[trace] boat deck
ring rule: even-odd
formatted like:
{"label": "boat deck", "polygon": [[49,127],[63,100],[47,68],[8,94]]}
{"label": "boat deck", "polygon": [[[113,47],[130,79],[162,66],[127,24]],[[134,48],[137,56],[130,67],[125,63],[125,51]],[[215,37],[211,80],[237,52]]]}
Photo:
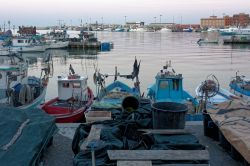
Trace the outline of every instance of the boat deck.
{"label": "boat deck", "polygon": [[[71,145],[74,134],[76,129],[79,125],[79,123],[70,123],[66,124],[57,124],[59,131],[54,137],[54,140],[52,146],[47,149],[44,154],[44,157],[42,162],[43,166],[52,166],[57,165],[66,166],[73,165],[73,160],[74,154],[72,150],[71,149]],[[232,159],[229,155],[219,144],[219,142],[215,141],[212,139],[203,135],[203,123],[199,121],[198,122],[194,122],[190,121],[192,122],[186,122],[186,129],[190,130],[200,141],[200,143],[206,146],[209,152],[210,156],[210,165],[213,166],[228,166],[226,165],[235,166],[239,166],[243,165],[243,164]]]}
{"label": "boat deck", "polygon": [[74,102],[69,102],[61,100],[57,100],[57,101],[49,105],[56,107],[60,107],[69,108],[74,107],[76,109],[80,108],[86,104],[88,102],[86,101],[82,101],[80,104],[79,102],[76,104],[72,103]]}

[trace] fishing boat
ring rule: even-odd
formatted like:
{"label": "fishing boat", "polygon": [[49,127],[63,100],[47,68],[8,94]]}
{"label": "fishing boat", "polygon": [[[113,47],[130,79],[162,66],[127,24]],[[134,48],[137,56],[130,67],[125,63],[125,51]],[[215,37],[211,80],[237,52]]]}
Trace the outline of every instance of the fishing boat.
{"label": "fishing boat", "polygon": [[[115,67],[115,74],[101,74],[96,68],[93,78],[96,85],[96,91],[97,93],[95,102],[92,104],[90,109],[85,113],[86,121],[87,123],[97,121],[116,119],[116,120],[122,118],[123,115],[127,114],[133,115],[141,105],[147,103],[141,99],[141,96],[139,84],[140,84],[139,80],[139,76],[140,61],[138,65],[136,58],[135,60],[132,74],[125,74],[123,75],[117,72],[117,67]],[[118,76],[120,78],[132,79],[134,86],[129,86],[128,84],[118,80]],[[106,86],[105,83],[107,77],[114,77],[114,81]]]}
{"label": "fishing boat", "polygon": [[69,73],[69,75],[65,77],[63,76],[58,76],[58,82],[57,80],[58,88],[58,97],[56,97],[43,104],[41,108],[47,113],[55,117],[56,118],[56,122],[60,123],[64,123],[83,122],[84,120],[84,113],[87,109],[92,103],[94,99],[94,97],[91,89],[88,87],[87,82],[88,77],[84,77],[77,74],[76,75],[73,68],[70,64]]}
{"label": "fishing boat", "polygon": [[245,78],[245,76],[241,75],[242,76],[238,75],[238,72],[236,72],[236,76],[231,80],[229,85],[231,89],[231,92],[238,96],[239,96],[248,101],[250,101],[250,80]]}
{"label": "fishing boat", "polygon": [[46,42],[46,49],[54,49],[63,48],[67,48],[69,44],[69,41],[65,41],[53,40],[48,40],[44,41]]}
{"label": "fishing boat", "polygon": [[45,45],[36,38],[31,36],[19,36],[12,38],[12,40],[11,45],[7,46],[5,47],[7,47],[13,51],[22,52],[20,53],[27,52],[44,52],[46,48]]}
{"label": "fishing boat", "polygon": [[177,74],[171,65],[171,60],[164,65],[162,70],[160,70],[155,77],[155,83],[150,86],[149,85],[147,96],[148,97],[154,102],[169,102],[185,104],[188,108],[188,115],[187,113],[186,118],[187,120],[192,119],[194,119],[201,120],[201,116],[197,114],[196,118],[194,115],[199,111],[196,109],[198,105],[198,101],[193,97],[185,90],[183,88],[183,78],[182,74]]}
{"label": "fishing boat", "polygon": [[9,52],[9,54],[0,54],[1,61],[0,68],[0,82],[1,86],[0,91],[0,103],[6,105],[12,106],[21,109],[27,109],[32,108],[39,107],[42,102],[44,102],[45,97],[48,83],[49,79],[49,68],[47,67],[43,68],[41,72],[40,78],[33,76],[28,76],[28,64],[26,60],[21,56],[15,53]]}
{"label": "fishing boat", "polygon": [[[117,109],[121,109],[123,100],[127,97],[131,97],[132,100],[135,99],[134,102],[137,102],[135,98],[139,99],[141,95],[140,93],[140,89],[139,84],[140,84],[139,79],[139,74],[140,62],[138,63],[136,58],[133,67],[133,72],[130,74],[125,74],[123,75],[117,72],[117,67],[115,67],[115,74],[101,74],[97,69],[94,75],[94,81],[97,86],[97,100],[93,103],[92,107],[91,105],[92,110],[104,110]],[[118,77],[135,80],[134,83],[134,87],[130,87],[130,86],[118,80]],[[110,77],[114,77],[114,81],[107,86],[105,86],[105,78]],[[135,105],[137,104],[139,103],[135,103]]]}

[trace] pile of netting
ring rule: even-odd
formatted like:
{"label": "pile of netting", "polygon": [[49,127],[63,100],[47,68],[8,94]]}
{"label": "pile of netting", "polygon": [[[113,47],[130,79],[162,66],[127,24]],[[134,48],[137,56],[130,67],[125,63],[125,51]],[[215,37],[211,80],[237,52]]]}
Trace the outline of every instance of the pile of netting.
{"label": "pile of netting", "polygon": [[[92,125],[102,124],[103,126],[100,136],[100,140],[96,142],[95,155],[96,165],[111,166],[116,165],[116,161],[111,161],[108,156],[107,150],[202,150],[206,148],[199,143],[198,139],[193,135],[189,134],[181,135],[172,135],[150,134],[146,134],[138,129],[152,129],[152,120],[151,107],[150,103],[141,103],[140,107],[136,110],[130,113],[117,109],[109,110],[112,111],[112,118],[115,120],[110,120],[98,122],[87,124],[80,124],[75,133],[74,138],[72,144],[72,149],[75,154],[74,161],[74,166],[87,166],[92,165],[91,154],[91,147],[85,150],[80,150],[80,147],[89,135]],[[174,161],[162,161],[153,161],[153,164],[161,164],[174,163]],[[189,164],[196,163],[202,163],[202,161],[194,161]]]}
{"label": "pile of netting", "polygon": [[35,109],[23,110],[18,109],[9,107],[1,106],[0,109],[0,161],[0,165],[9,166],[17,165],[21,166],[34,165],[38,164],[41,155],[44,150],[49,143],[51,143],[53,135],[56,133],[57,129],[54,118],[48,115],[43,111],[39,109]]}

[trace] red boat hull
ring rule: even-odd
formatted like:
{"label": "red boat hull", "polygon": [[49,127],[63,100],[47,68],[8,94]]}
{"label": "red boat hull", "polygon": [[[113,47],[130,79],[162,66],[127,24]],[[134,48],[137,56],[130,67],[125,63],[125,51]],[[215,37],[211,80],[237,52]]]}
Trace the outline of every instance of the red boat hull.
{"label": "red boat hull", "polygon": [[54,98],[47,102],[41,107],[44,111],[50,115],[55,117],[57,123],[70,123],[79,122],[83,122],[84,117],[84,113],[90,106],[93,103],[94,97],[92,90],[89,87],[88,89],[88,100],[87,102],[84,106],[77,109],[74,109],[69,107],[57,106],[53,104],[58,101],[58,97]]}

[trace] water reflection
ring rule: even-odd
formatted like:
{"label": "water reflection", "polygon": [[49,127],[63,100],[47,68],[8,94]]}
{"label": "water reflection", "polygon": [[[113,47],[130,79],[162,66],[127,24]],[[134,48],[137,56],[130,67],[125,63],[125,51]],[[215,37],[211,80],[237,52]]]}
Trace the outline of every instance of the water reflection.
{"label": "water reflection", "polygon": [[250,44],[249,43],[247,44],[230,44],[230,47],[233,49],[246,49],[250,50]]}
{"label": "water reflection", "polygon": [[68,49],[69,54],[72,55],[97,55],[99,52],[99,50],[97,49]]}

